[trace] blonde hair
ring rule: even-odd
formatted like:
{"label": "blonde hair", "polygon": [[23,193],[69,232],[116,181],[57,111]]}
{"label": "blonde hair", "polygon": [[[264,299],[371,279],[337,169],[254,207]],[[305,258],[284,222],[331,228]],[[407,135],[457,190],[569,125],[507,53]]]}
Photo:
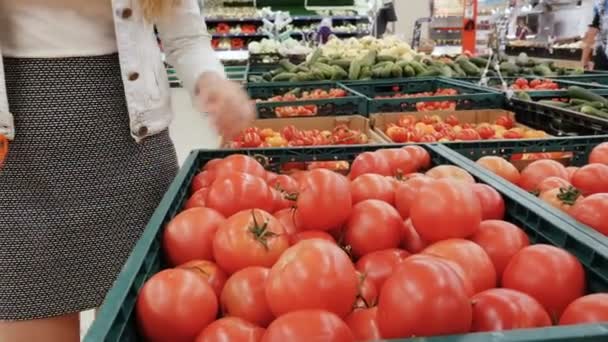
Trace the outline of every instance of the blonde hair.
{"label": "blonde hair", "polygon": [[148,20],[153,20],[158,18],[165,14],[167,10],[180,3],[182,0],[139,0],[145,17]]}

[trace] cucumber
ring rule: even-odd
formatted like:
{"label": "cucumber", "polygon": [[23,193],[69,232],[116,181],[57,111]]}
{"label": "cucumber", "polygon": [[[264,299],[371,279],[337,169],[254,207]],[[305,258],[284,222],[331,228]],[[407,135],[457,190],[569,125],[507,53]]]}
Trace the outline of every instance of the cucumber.
{"label": "cucumber", "polygon": [[570,86],[567,91],[568,94],[571,98],[585,100],[591,102],[596,101],[608,106],[608,99],[607,99],[588,90],[578,86]]}
{"label": "cucumber", "polygon": [[471,57],[473,58],[469,58],[469,61],[475,65],[480,68],[484,68],[487,66],[488,62],[488,60],[483,58],[477,57]]}
{"label": "cucumber", "polygon": [[403,77],[403,69],[399,66],[395,64],[393,64],[391,70],[391,77],[394,78],[399,78]]}
{"label": "cucumber", "polygon": [[598,101],[593,101],[588,104],[597,109],[602,109],[607,108],[606,104],[602,102]]}
{"label": "cucumber", "polygon": [[344,69],[337,65],[333,65],[332,68],[333,69],[332,80],[343,80],[347,78],[348,78],[348,74]]}
{"label": "cucumber", "polygon": [[516,65],[514,63],[506,62],[502,62],[500,65],[500,71],[505,74],[509,76],[515,76],[520,73],[520,68]]}
{"label": "cucumber", "polygon": [[591,106],[585,105],[581,108],[580,112],[586,114],[603,118],[608,118],[608,113],[595,108]]}
{"label": "cucumber", "polygon": [[570,103],[558,101],[546,100],[541,100],[537,102],[537,103],[550,106],[564,108],[570,106]]}
{"label": "cucumber", "polygon": [[321,49],[319,48],[317,48],[312,54],[310,59],[308,62],[309,65],[315,64],[318,60],[318,59],[322,57],[323,53]]}
{"label": "cucumber", "polygon": [[435,67],[431,67],[416,76],[421,77],[440,76],[442,75],[442,71]]}
{"label": "cucumber", "polygon": [[458,63],[465,73],[469,76],[479,76],[481,73],[480,69],[474,64],[467,59],[462,58],[458,62]]}
{"label": "cucumber", "polygon": [[524,91],[520,91],[520,92],[515,93],[515,95],[518,99],[528,101],[532,101],[532,99],[528,93]]}
{"label": "cucumber", "polygon": [[555,74],[548,65],[544,64],[539,64],[541,65],[536,65],[533,69],[534,73],[540,76],[547,77],[552,76],[556,75]]}
{"label": "cucumber", "polygon": [[358,80],[360,75],[363,64],[358,60],[356,60],[351,63],[349,70],[348,77],[351,80]]}
{"label": "cucumber", "polygon": [[426,71],[427,69],[423,64],[417,61],[413,61],[409,63],[411,64],[410,65],[414,70],[416,74],[417,75],[418,75]]}
{"label": "cucumber", "polygon": [[371,68],[374,69],[384,69],[387,65],[391,65],[394,63],[389,61],[383,61],[385,62],[380,62],[376,64]]}
{"label": "cucumber", "polygon": [[274,82],[283,82],[288,81],[292,78],[296,76],[296,74],[294,73],[284,72],[272,77],[271,81]]}
{"label": "cucumber", "polygon": [[394,63],[398,65],[402,68],[405,68],[405,66],[409,65],[410,62],[409,62],[405,60],[400,60]]}
{"label": "cucumber", "polygon": [[405,65],[407,66],[403,67],[403,76],[406,77],[414,77],[416,76],[416,72],[415,71],[411,65]]}
{"label": "cucumber", "polygon": [[292,63],[288,60],[286,59],[282,59],[284,60],[279,61],[279,65],[286,71],[289,72],[293,72],[297,67],[296,65]]}
{"label": "cucumber", "polygon": [[337,65],[344,69],[344,70],[348,70],[349,69],[351,64],[351,60],[345,59],[337,59],[329,62],[329,65]]}
{"label": "cucumber", "polygon": [[368,66],[364,66],[361,68],[361,72],[359,76],[359,79],[368,79],[372,77],[372,68]]}
{"label": "cucumber", "polygon": [[359,61],[362,67],[363,66],[373,66],[376,62],[377,52],[375,51],[370,51],[362,57]]}
{"label": "cucumber", "polygon": [[390,63],[392,64],[387,65],[383,68],[380,71],[380,78],[391,78],[391,77],[393,70],[394,63]]}
{"label": "cucumber", "polygon": [[397,60],[398,59],[394,57],[389,55],[378,55],[376,58],[378,62],[386,62],[384,61],[392,62],[396,62]]}
{"label": "cucumber", "polygon": [[439,67],[439,69],[441,72],[442,76],[450,78],[454,76],[454,74],[453,70],[449,66],[444,64],[443,66]]}

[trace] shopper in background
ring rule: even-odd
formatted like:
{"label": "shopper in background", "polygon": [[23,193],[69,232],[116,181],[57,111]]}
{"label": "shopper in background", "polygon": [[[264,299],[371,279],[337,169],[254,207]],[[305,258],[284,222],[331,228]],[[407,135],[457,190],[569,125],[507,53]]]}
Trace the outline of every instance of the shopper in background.
{"label": "shopper in background", "polygon": [[516,37],[517,40],[525,40],[527,39],[527,35],[529,35],[529,29],[526,24],[524,18],[519,18],[517,22]]}
{"label": "shopper in background", "polygon": [[216,58],[196,0],[19,0],[0,0],[0,48],[4,67],[0,66],[0,133],[12,139],[8,157],[0,174],[0,342],[70,342],[79,340],[79,312],[99,306],[177,171],[176,154],[167,130],[172,117],[167,80],[153,29],[154,23],[158,27],[168,62],[176,68],[185,88],[192,93],[196,106],[206,110],[221,133],[229,137],[249,124],[255,114],[249,100],[240,87],[224,78],[222,65]]}
{"label": "shopper in background", "polygon": [[608,6],[608,1],[604,0],[596,0],[594,7],[594,15],[593,20],[587,31],[583,41],[583,46],[582,63],[584,69],[591,70],[608,70],[608,59],[607,55],[608,41],[608,18],[606,18]]}

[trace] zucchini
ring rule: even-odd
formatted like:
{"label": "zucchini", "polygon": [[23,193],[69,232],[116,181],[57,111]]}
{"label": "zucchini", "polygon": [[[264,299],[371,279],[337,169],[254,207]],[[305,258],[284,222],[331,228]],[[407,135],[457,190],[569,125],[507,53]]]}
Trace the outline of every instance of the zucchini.
{"label": "zucchini", "polygon": [[362,57],[359,61],[362,67],[363,66],[373,66],[376,62],[377,52],[375,51],[370,51]]}
{"label": "zucchini", "polygon": [[383,61],[385,62],[380,62],[372,66],[372,70],[379,69],[379,70],[384,69],[387,65],[391,65],[394,63],[389,61]]}
{"label": "zucchini", "polygon": [[411,65],[405,65],[407,66],[403,67],[403,73],[404,77],[414,77],[416,76],[416,72],[415,71]]}
{"label": "zucchini", "polygon": [[580,111],[580,112],[586,114],[603,118],[608,118],[608,113],[600,110],[588,105],[583,105]]}
{"label": "zucchini", "polygon": [[557,101],[547,100],[541,100],[536,103],[556,107],[565,108],[571,105],[570,103],[566,102]]}
{"label": "zucchini", "polygon": [[540,76],[547,77],[551,76],[555,76],[555,74],[548,65],[544,64],[539,64],[541,65],[536,65],[533,69],[534,73]]}
{"label": "zucchini", "polygon": [[458,62],[458,63],[465,73],[469,76],[479,76],[481,73],[480,69],[474,64],[467,59],[462,58]]}
{"label": "zucchini", "polygon": [[403,70],[399,65],[393,64],[391,70],[391,76],[394,78],[399,78],[403,77]]}
{"label": "zucchini", "polygon": [[345,59],[337,59],[329,62],[329,65],[337,65],[344,69],[344,70],[348,70],[349,69],[351,64],[351,60]]}
{"label": "zucchini", "polygon": [[378,62],[387,62],[385,61],[392,62],[396,62],[397,60],[398,59],[394,57],[389,55],[378,55],[376,58]]}
{"label": "zucchini", "polygon": [[411,64],[410,65],[414,70],[417,76],[418,75],[419,75],[427,70],[427,68],[421,63],[417,61],[413,61],[409,63]]}
{"label": "zucchini", "polygon": [[470,60],[469,61],[475,65],[480,68],[484,68],[487,66],[488,62],[488,60],[483,58],[477,57],[472,57],[468,59]]}
{"label": "zucchini", "polygon": [[392,63],[390,64],[385,66],[384,68],[380,69],[380,78],[391,78],[391,77],[393,70],[394,63]]}
{"label": "zucchini", "polygon": [[272,77],[271,81],[274,82],[283,82],[288,81],[292,78],[296,76],[296,74],[294,73],[284,72]]}
{"label": "zucchini", "polygon": [[292,73],[297,67],[296,65],[292,63],[288,60],[286,59],[282,59],[284,60],[279,61],[279,65],[286,71]]}
{"label": "zucchini", "polygon": [[608,99],[605,98],[588,90],[578,86],[570,86],[567,91],[568,94],[571,98],[585,100],[589,102],[593,102],[595,101],[600,102],[605,105],[608,105]]}
{"label": "zucchini", "polygon": [[356,60],[351,63],[349,70],[348,77],[351,80],[358,80],[360,75],[363,64],[358,60]]}
{"label": "zucchini", "polygon": [[419,77],[426,77],[437,76],[441,76],[442,74],[441,70],[435,67],[430,67],[425,71],[417,75]]}
{"label": "zucchini", "polygon": [[524,91],[520,91],[515,93],[516,98],[527,101],[532,101],[532,99],[528,93]]}
{"label": "zucchini", "polygon": [[323,53],[321,49],[319,48],[317,48],[312,54],[310,60],[308,61],[308,65],[310,65],[315,64],[318,60],[318,59],[322,57]]}

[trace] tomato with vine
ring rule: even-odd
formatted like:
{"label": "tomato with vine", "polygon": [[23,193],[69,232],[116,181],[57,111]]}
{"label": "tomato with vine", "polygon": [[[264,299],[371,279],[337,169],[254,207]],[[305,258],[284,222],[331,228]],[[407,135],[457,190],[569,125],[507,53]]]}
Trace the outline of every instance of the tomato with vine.
{"label": "tomato with vine", "polygon": [[439,179],[424,187],[420,191],[410,210],[410,218],[415,229],[423,240],[430,243],[450,238],[465,238],[471,236],[478,230],[482,217],[482,209],[478,199],[468,183],[446,179]]}
{"label": "tomato with vine", "polygon": [[206,280],[209,285],[211,286],[219,301],[220,296],[226,282],[228,278],[226,274],[218,265],[213,262],[205,260],[193,260],[177,266],[177,268],[190,270],[196,273]]}
{"label": "tomato with vine", "polygon": [[307,309],[317,309],[330,311],[344,318],[352,309],[358,294],[359,279],[354,266],[349,257],[341,248],[334,243],[320,239],[302,240],[284,252],[272,268],[267,283],[265,293],[272,312],[278,317],[289,312]]}
{"label": "tomato with vine", "polygon": [[267,211],[272,212],[275,206],[275,196],[271,189],[262,178],[240,172],[233,172],[217,178],[210,187],[207,197],[206,202],[207,207],[214,209],[226,217],[228,217],[242,210],[258,208]]}
{"label": "tomato with vine", "polygon": [[345,243],[352,248],[352,252],[355,257],[360,257],[369,253],[381,250],[398,247],[401,241],[403,226],[403,221],[398,211],[388,203],[381,201],[372,199],[363,201],[358,203],[354,206],[345,226]]}
{"label": "tomato with vine", "polygon": [[395,195],[394,184],[390,178],[376,174],[364,174],[351,181],[350,186],[351,195],[353,204],[355,204],[368,199],[376,199],[392,204],[395,202]]}
{"label": "tomato with vine", "polygon": [[219,226],[226,221],[225,217],[213,209],[207,208],[192,208],[182,212],[172,219],[166,227],[163,232],[162,246],[166,257],[170,265],[175,266],[193,260],[201,259],[204,260],[213,260],[213,253],[212,246],[214,237]]}
{"label": "tomato with vine", "polygon": [[143,337],[155,341],[191,341],[206,327],[215,320],[218,309],[217,298],[211,286],[201,277],[192,271],[183,269],[166,269],[152,276],[143,286],[138,295],[135,309],[139,330]]}
{"label": "tomato with vine", "polygon": [[257,209],[242,211],[230,217],[218,227],[213,243],[213,255],[219,266],[229,274],[233,273],[246,267],[253,266],[271,267],[281,255],[289,246],[289,240],[280,222],[273,216],[267,212]]}
{"label": "tomato with vine", "polygon": [[208,325],[198,336],[194,342],[209,342],[228,341],[251,342],[259,342],[263,337],[265,330],[245,320],[235,317],[224,317]]}
{"label": "tomato with vine", "polygon": [[568,188],[572,186],[572,185],[568,180],[558,177],[548,177],[540,182],[538,185],[538,190],[539,194],[556,188]]}
{"label": "tomato with vine", "polygon": [[554,188],[540,193],[539,198],[553,207],[561,210],[567,213],[570,212],[571,209],[576,203],[584,198],[579,190],[571,186],[566,188]]}
{"label": "tomato with vine", "polygon": [[247,267],[236,272],[227,280],[221,293],[220,302],[221,309],[224,316],[229,316],[238,317],[256,325],[261,327],[265,327],[272,322],[274,316],[270,310],[265,294],[265,288],[270,269],[262,267]]}
{"label": "tomato with vine", "polygon": [[574,300],[584,295],[586,287],[586,279],[585,272],[580,262],[570,253],[554,246],[542,244],[536,244],[524,248],[512,257],[504,272],[502,281],[503,287],[521,291],[531,296],[540,302],[549,314],[553,321],[557,321],[566,307]]}

